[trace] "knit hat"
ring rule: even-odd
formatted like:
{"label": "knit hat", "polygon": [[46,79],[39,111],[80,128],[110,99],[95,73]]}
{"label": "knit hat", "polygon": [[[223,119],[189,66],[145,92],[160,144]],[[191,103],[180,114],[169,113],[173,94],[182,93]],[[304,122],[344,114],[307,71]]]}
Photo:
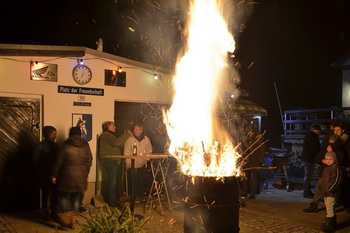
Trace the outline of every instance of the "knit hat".
{"label": "knit hat", "polygon": [[320,125],[316,124],[314,124],[311,126],[311,130],[321,130],[321,129]]}
{"label": "knit hat", "polygon": [[81,136],[81,131],[79,127],[73,127],[70,129],[69,136],[77,135]]}
{"label": "knit hat", "polygon": [[330,151],[325,154],[325,158],[327,156],[333,157],[335,161],[337,161],[337,157],[335,152],[331,151]]}
{"label": "knit hat", "polygon": [[56,128],[55,128],[52,126],[44,126],[43,129],[43,137],[46,139],[48,139],[50,136],[52,132],[57,131]]}

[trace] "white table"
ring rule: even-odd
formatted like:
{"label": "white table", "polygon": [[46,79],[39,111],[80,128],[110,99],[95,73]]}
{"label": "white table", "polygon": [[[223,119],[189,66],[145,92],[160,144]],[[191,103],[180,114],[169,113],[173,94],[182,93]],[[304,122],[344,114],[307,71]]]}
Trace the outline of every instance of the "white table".
{"label": "white table", "polygon": [[[162,164],[168,161],[168,157],[171,155],[159,154],[150,154],[152,155],[138,156],[117,155],[115,156],[104,156],[104,158],[113,159],[119,159],[148,160],[150,161],[152,176],[153,179],[149,194],[147,197],[146,203],[144,209],[144,213],[148,204],[152,202],[153,191],[155,190],[155,196],[157,197],[161,212],[161,215],[163,215],[163,208],[160,195],[162,190],[163,189],[166,195],[166,197],[169,207],[169,211],[172,212],[172,209],[170,199],[168,192],[166,180],[166,175],[169,164],[166,164],[166,171],[164,171]],[[134,186],[133,188],[134,180],[134,173],[132,171],[131,179],[132,186],[131,189],[132,193],[131,194],[131,212],[134,213],[134,208],[135,198],[133,194]],[[159,172],[161,176],[159,182],[157,180],[157,176]],[[163,188],[159,187],[159,183],[163,184]],[[133,162],[131,169],[134,171]],[[158,162],[156,165],[156,161]]]}

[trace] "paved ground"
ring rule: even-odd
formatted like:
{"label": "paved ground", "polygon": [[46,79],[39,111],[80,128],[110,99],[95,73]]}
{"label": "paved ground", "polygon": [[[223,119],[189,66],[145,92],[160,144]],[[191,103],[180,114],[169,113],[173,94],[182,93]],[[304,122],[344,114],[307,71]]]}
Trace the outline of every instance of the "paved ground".
{"label": "paved ground", "polygon": [[[318,213],[305,213],[301,210],[307,207],[310,200],[303,198],[301,190],[296,190],[289,192],[283,189],[270,188],[262,191],[255,200],[247,200],[247,206],[240,209],[239,225],[241,233],[305,233],[320,232],[319,227],[324,220],[325,212],[323,203],[320,204]],[[79,229],[73,231],[68,229],[60,228],[53,222],[48,222],[41,220],[41,216],[39,211],[29,211],[25,212],[0,214],[0,232],[13,233],[45,233],[70,232],[79,232]],[[159,207],[147,209],[145,213],[143,211],[144,203],[137,204],[134,212],[151,218],[145,227],[151,232],[162,233],[183,233],[183,215],[184,217],[182,202],[173,201],[173,211],[171,214],[164,205],[164,216],[161,215]],[[350,233],[350,213],[346,213],[340,206],[337,209],[338,225],[338,233]],[[86,213],[78,219],[81,223],[85,221],[84,218],[89,215]],[[91,205],[86,205],[90,212],[97,210]]]}

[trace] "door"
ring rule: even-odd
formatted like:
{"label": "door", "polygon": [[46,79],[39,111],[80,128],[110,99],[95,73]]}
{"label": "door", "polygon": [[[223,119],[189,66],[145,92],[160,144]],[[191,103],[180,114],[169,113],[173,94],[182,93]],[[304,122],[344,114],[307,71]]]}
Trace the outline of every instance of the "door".
{"label": "door", "polygon": [[39,208],[39,189],[35,186],[33,170],[31,164],[32,152],[36,142],[40,140],[40,116],[41,96],[23,96],[8,95],[0,93],[0,212],[5,212]]}

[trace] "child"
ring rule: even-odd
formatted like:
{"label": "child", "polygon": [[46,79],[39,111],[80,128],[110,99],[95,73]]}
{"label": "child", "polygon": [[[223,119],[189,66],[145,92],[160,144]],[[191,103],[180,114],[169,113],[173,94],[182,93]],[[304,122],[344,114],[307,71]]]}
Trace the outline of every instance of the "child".
{"label": "child", "polygon": [[334,213],[335,198],[339,189],[340,184],[342,175],[341,174],[341,170],[339,165],[337,162],[337,155],[332,151],[330,151],[325,154],[325,158],[322,162],[327,165],[324,169],[322,175],[321,182],[319,183],[319,187],[321,194],[324,198],[324,202],[326,207],[326,223],[321,225],[321,230],[325,232],[334,232],[336,225],[336,217]]}

